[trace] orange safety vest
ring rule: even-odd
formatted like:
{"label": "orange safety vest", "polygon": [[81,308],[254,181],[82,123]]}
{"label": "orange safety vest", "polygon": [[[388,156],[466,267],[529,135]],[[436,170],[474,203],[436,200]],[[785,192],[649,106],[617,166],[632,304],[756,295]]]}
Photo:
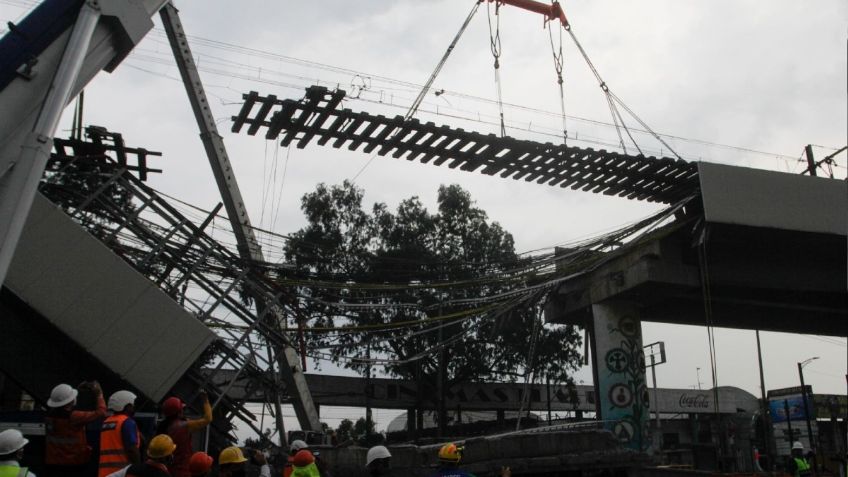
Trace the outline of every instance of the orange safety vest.
{"label": "orange safety vest", "polygon": [[[116,414],[109,417],[103,422],[100,439],[100,455],[98,477],[105,477],[129,465],[130,462],[125,449],[122,437],[122,424],[130,417],[124,414]],[[141,446],[141,437],[139,433],[137,441],[137,446]]]}
{"label": "orange safety vest", "polygon": [[71,466],[85,465],[90,459],[92,449],[87,444],[84,425],[75,425],[71,423],[69,414],[65,416],[49,416],[45,417],[46,425],[46,444],[45,463],[48,465]]}

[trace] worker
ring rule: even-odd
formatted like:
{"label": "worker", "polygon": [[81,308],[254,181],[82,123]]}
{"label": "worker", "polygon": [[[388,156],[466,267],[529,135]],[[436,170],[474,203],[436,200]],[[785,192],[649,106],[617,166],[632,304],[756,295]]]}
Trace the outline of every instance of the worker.
{"label": "worker", "polygon": [[[220,453],[218,461],[219,465],[219,477],[244,477],[246,474],[246,463],[248,459],[245,458],[241,449],[235,445],[224,449]],[[259,473],[259,477],[270,477],[270,469],[265,456],[261,451],[256,451],[253,457],[255,462],[260,466]]]}
{"label": "worker", "polygon": [[290,445],[288,458],[283,471],[283,477],[290,477],[293,471],[293,458],[296,453],[304,449],[308,449],[308,444],[304,441],[299,439],[293,441]]}
{"label": "worker", "polygon": [[108,401],[108,408],[113,411],[113,415],[109,416],[103,423],[101,431],[99,468],[98,477],[104,477],[131,464],[137,464],[141,462],[140,450],[142,442],[141,435],[133,418],[135,410],[134,405],[136,395],[126,390],[120,390],[111,395]]}
{"label": "worker", "polygon": [[214,461],[214,459],[205,452],[200,451],[193,453],[189,461],[189,471],[192,477],[207,477],[211,471]]}
{"label": "worker", "polygon": [[789,473],[795,477],[810,477],[812,474],[811,467],[804,455],[804,445],[799,441],[795,441],[791,448],[791,457],[788,463],[787,470]]}
{"label": "worker", "polygon": [[147,460],[142,463],[135,463],[125,467],[118,471],[110,474],[106,477],[170,477],[171,475],[168,470],[168,465],[173,459],[174,453],[177,447],[171,438],[166,434],[158,434],[151,439],[147,449]]}
{"label": "worker", "polygon": [[432,477],[474,477],[474,475],[459,468],[459,464],[462,458],[463,447],[458,446],[453,443],[448,443],[441,447],[438,454],[439,464],[439,471]]}
{"label": "worker", "polygon": [[321,475],[315,460],[313,453],[306,449],[304,449],[297,452],[292,459],[292,477],[320,477]]}
{"label": "worker", "polygon": [[379,445],[370,448],[367,452],[366,457],[366,468],[371,476],[380,477],[389,475],[391,466],[390,464],[391,454],[385,446]]}
{"label": "worker", "polygon": [[47,476],[65,477],[81,477],[86,475],[88,463],[91,459],[92,449],[88,444],[85,432],[86,424],[93,422],[106,416],[107,410],[100,386],[95,380],[90,387],[96,394],[96,409],[92,411],[74,410],[77,401],[78,391],[67,384],[60,384],[54,387],[47,402],[48,409],[45,421],[45,460],[46,472]]}
{"label": "worker", "polygon": [[36,477],[27,467],[21,467],[20,463],[23,458],[23,450],[29,441],[23,437],[22,433],[15,429],[8,429],[0,433],[0,477]]}
{"label": "worker", "polygon": [[191,434],[200,431],[209,425],[212,420],[212,409],[206,393],[201,391],[200,396],[203,402],[203,416],[199,419],[188,420],[184,416],[184,404],[178,397],[170,397],[163,402],[162,411],[164,419],[157,427],[157,434],[168,434],[173,440],[177,446],[172,463],[169,467],[172,477],[190,477],[189,462],[193,452]]}

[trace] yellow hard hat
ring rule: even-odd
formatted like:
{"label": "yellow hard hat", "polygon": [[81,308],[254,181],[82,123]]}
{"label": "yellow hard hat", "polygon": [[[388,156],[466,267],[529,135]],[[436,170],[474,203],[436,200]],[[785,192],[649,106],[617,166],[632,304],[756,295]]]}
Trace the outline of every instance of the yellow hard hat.
{"label": "yellow hard hat", "polygon": [[170,436],[166,434],[159,434],[152,438],[148,447],[147,452],[148,456],[153,459],[160,459],[171,455],[175,450],[177,446],[174,443]]}
{"label": "yellow hard hat", "polygon": [[232,464],[236,464],[246,462],[247,460],[244,456],[240,448],[236,446],[232,446],[226,448],[222,450],[219,456],[219,465]]}
{"label": "yellow hard hat", "polygon": [[452,442],[441,447],[438,456],[439,460],[449,462],[458,463],[461,459],[463,448],[458,446]]}

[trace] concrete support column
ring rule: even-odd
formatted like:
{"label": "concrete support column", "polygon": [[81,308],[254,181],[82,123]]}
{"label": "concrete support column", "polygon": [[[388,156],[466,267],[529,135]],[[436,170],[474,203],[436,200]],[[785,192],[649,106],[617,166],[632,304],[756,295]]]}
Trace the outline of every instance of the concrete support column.
{"label": "concrete support column", "polygon": [[610,301],[592,305],[593,318],[592,329],[592,349],[595,379],[595,386],[597,394],[598,418],[604,422],[604,426],[615,434],[624,445],[637,450],[646,450],[651,446],[648,431],[649,409],[649,396],[645,375],[645,360],[642,344],[640,316],[634,306],[627,303]]}

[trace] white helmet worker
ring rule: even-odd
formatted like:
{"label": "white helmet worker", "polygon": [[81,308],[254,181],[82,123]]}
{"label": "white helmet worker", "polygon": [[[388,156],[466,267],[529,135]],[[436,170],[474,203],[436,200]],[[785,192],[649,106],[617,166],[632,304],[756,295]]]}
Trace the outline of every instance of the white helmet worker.
{"label": "white helmet worker", "polygon": [[290,447],[290,454],[294,454],[303,449],[308,449],[308,445],[305,441],[301,440],[298,439],[291,442]]}
{"label": "white helmet worker", "polygon": [[794,450],[804,450],[804,445],[799,441],[795,441],[793,444],[791,449]]}
{"label": "white helmet worker", "polygon": [[110,396],[108,403],[108,408],[116,412],[122,412],[127,405],[134,404],[136,398],[135,394],[129,391],[125,390],[121,390],[116,392]]}
{"label": "white helmet worker", "polygon": [[13,454],[24,448],[24,447],[29,441],[25,438],[23,436],[21,432],[15,429],[8,429],[0,433],[0,456],[4,456]]}
{"label": "white helmet worker", "polygon": [[368,451],[366,457],[366,467],[370,466],[374,460],[391,458],[391,455],[388,449],[385,446],[380,445],[372,447]]}
{"label": "white helmet worker", "polygon": [[52,408],[59,408],[72,403],[77,399],[78,391],[69,385],[63,383],[54,387],[50,395],[47,405]]}

